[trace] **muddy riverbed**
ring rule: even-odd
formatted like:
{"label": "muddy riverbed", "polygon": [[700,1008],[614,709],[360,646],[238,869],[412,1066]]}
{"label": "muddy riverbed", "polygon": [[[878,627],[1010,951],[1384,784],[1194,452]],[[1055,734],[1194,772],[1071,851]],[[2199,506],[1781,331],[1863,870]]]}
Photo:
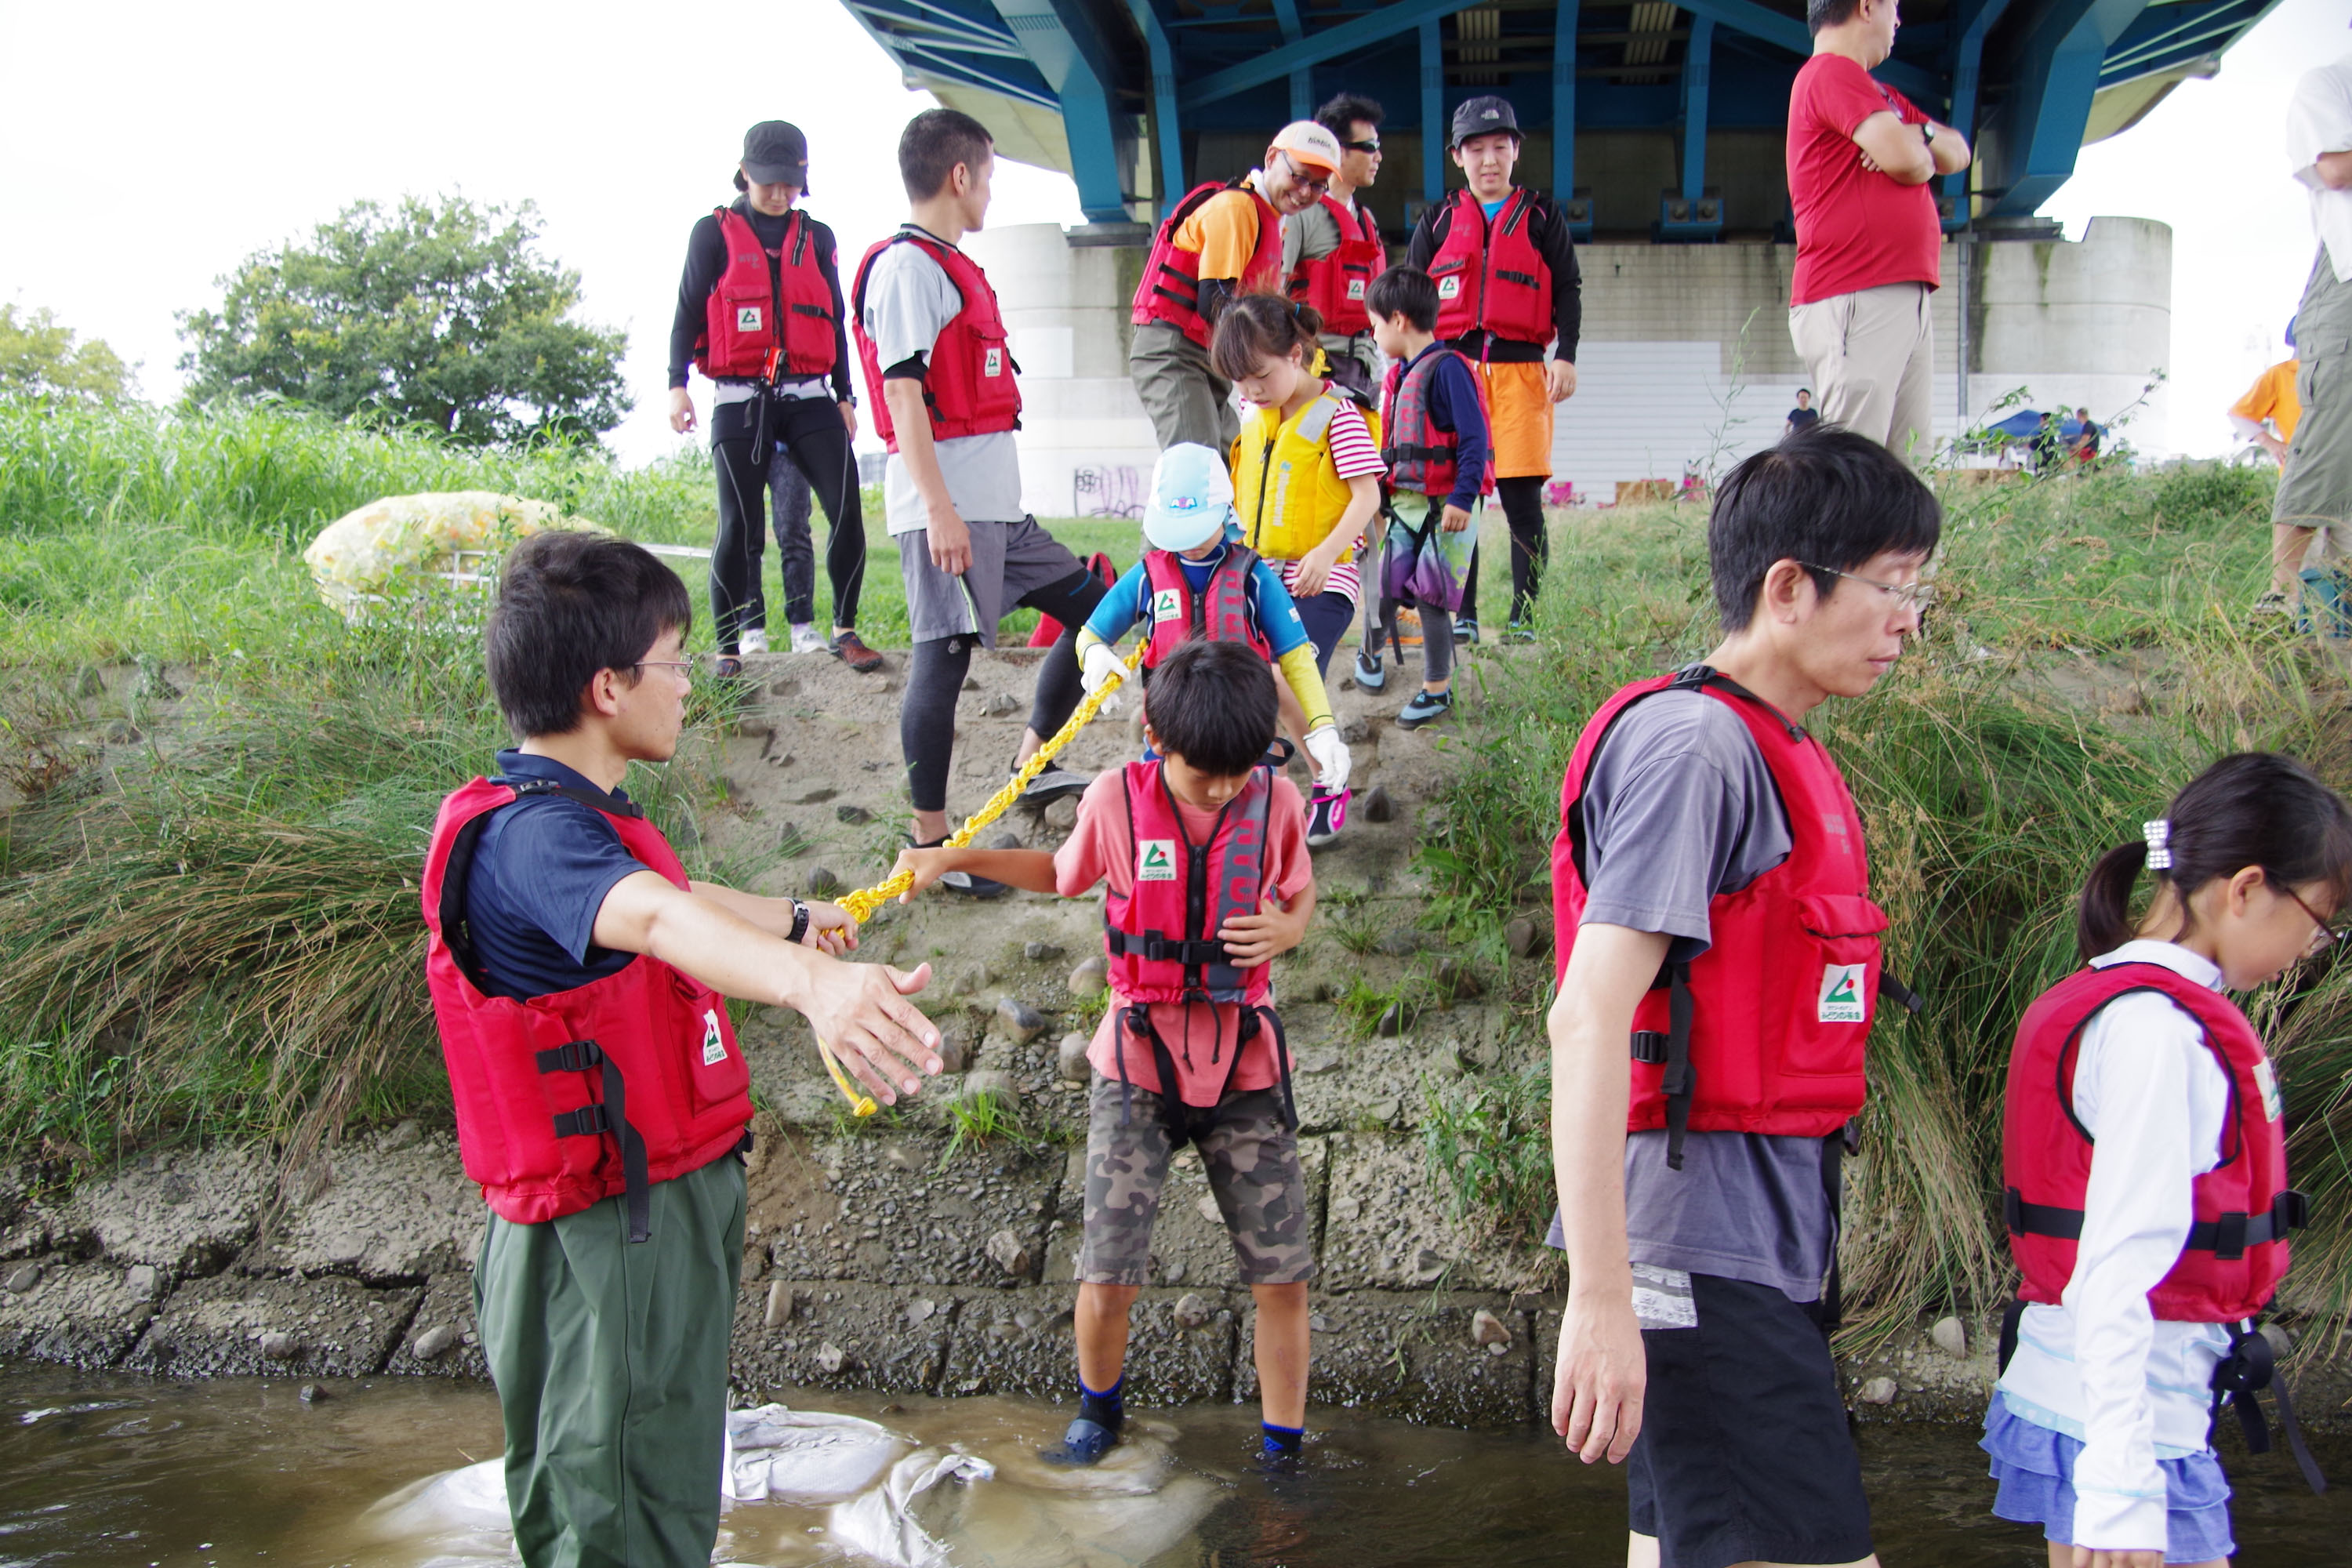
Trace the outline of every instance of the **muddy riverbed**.
{"label": "muddy riverbed", "polygon": [[[872,1417],[914,1445],[961,1449],[996,1464],[996,1478],[961,1488],[949,1547],[953,1568],[1173,1565],[1607,1564],[1622,1560],[1622,1476],[1578,1466],[1533,1428],[1469,1432],[1318,1410],[1306,1474],[1271,1485],[1248,1468],[1252,1413],[1229,1407],[1186,1409],[1144,1419],[1170,1450],[1158,1473],[1110,1495],[1073,1490],[1026,1459],[1067,1417],[1045,1404],[1003,1398],[939,1400],[833,1393],[806,1394],[807,1405]],[[455,1565],[504,1560],[501,1537],[389,1527],[373,1505],[425,1478],[497,1456],[498,1411],[487,1387],[436,1380],[382,1379],[317,1384],[325,1397],[305,1403],[298,1381],[227,1378],[195,1383],[17,1366],[0,1373],[0,1567],[224,1568],[230,1564]],[[2005,1568],[2044,1561],[2032,1532],[1985,1514],[1990,1490],[1971,1429],[1956,1425],[1867,1426],[1861,1436],[1883,1556],[1892,1568]],[[2344,1506],[2303,1493],[2288,1465],[2231,1455],[2243,1568],[2312,1568],[2347,1561]],[[729,1510],[715,1562],[779,1565],[868,1562],[841,1542],[829,1509],[767,1501]],[[2339,1475],[2352,1475],[2352,1442],[2326,1439],[2321,1460]]]}

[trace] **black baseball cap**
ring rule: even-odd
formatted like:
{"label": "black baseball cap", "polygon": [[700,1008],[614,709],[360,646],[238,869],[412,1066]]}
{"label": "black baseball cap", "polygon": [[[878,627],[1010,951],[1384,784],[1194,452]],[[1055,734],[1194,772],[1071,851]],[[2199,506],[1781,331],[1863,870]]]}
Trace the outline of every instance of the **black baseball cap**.
{"label": "black baseball cap", "polygon": [[1487,95],[1467,100],[1456,109],[1453,117],[1449,147],[1457,147],[1469,137],[1493,132],[1507,132],[1523,141],[1513,107],[1508,100],[1499,96]]}
{"label": "black baseball cap", "polygon": [[804,136],[795,125],[780,120],[758,122],[746,132],[741,161],[743,174],[751,181],[761,184],[787,184],[806,189],[807,148]]}

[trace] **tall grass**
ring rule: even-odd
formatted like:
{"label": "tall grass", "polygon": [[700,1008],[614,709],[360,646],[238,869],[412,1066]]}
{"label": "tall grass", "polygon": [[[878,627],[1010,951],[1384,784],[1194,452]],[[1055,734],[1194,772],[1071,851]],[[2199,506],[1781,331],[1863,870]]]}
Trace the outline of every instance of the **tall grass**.
{"label": "tall grass", "polygon": [[[2145,477],[2112,474],[1981,490],[1949,488],[1938,607],[1919,644],[1867,699],[1826,705],[1812,722],[1844,769],[1864,816],[1875,894],[1893,917],[1885,963],[1928,999],[1921,1016],[1883,1012],[1871,1041],[1872,1090],[1849,1191],[1845,1270],[1864,1335],[1933,1310],[1990,1307],[2011,1283],[1996,1212],[2000,1098],[2011,1036],[2027,1001],[2074,966],[2073,900],[2098,851],[2132,837],[2179,785],[2221,752],[2257,746],[2302,755],[2339,788],[2352,786],[2352,726],[2343,676],[2279,623],[2253,626],[2245,614],[2267,574],[2267,478],[2248,469],[2184,466]],[[1548,853],[1567,755],[1592,708],[1622,681],[1699,656],[1717,640],[1699,508],[1570,516],[1560,527],[1542,615],[1546,641],[1524,664],[1475,663],[1488,700],[1424,858],[1458,934],[1485,944],[1513,910],[1548,902]],[[2294,1299],[2315,1310],[2352,1294],[2352,983],[2310,973],[2293,974],[2252,1003],[2270,1021],[2294,1119],[2298,1176],[2328,1215],[2300,1250]],[[1520,996],[1530,1015],[1549,998],[1540,982]]]}

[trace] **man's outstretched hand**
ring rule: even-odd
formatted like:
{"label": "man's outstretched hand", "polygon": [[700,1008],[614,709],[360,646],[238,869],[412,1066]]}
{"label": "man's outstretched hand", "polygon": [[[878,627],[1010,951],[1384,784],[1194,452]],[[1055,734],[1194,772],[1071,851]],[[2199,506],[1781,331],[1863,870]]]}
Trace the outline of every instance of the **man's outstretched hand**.
{"label": "man's outstretched hand", "polygon": [[938,1029],[907,997],[923,990],[931,976],[928,962],[910,973],[885,964],[836,963],[823,965],[811,980],[811,995],[803,1011],[816,1035],[841,1058],[847,1070],[886,1105],[919,1091],[921,1078],[937,1075],[942,1068]]}

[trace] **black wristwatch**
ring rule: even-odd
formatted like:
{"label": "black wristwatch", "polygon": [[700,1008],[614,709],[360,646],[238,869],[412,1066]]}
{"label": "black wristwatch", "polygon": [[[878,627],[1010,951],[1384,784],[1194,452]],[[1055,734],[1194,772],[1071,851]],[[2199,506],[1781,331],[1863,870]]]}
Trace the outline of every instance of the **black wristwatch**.
{"label": "black wristwatch", "polygon": [[1936,136],[1936,130],[1932,121],[1922,122],[1923,143],[1931,147]]}
{"label": "black wristwatch", "polygon": [[793,943],[801,943],[808,931],[810,923],[810,911],[807,904],[796,899],[793,899],[793,919],[788,939]]}

